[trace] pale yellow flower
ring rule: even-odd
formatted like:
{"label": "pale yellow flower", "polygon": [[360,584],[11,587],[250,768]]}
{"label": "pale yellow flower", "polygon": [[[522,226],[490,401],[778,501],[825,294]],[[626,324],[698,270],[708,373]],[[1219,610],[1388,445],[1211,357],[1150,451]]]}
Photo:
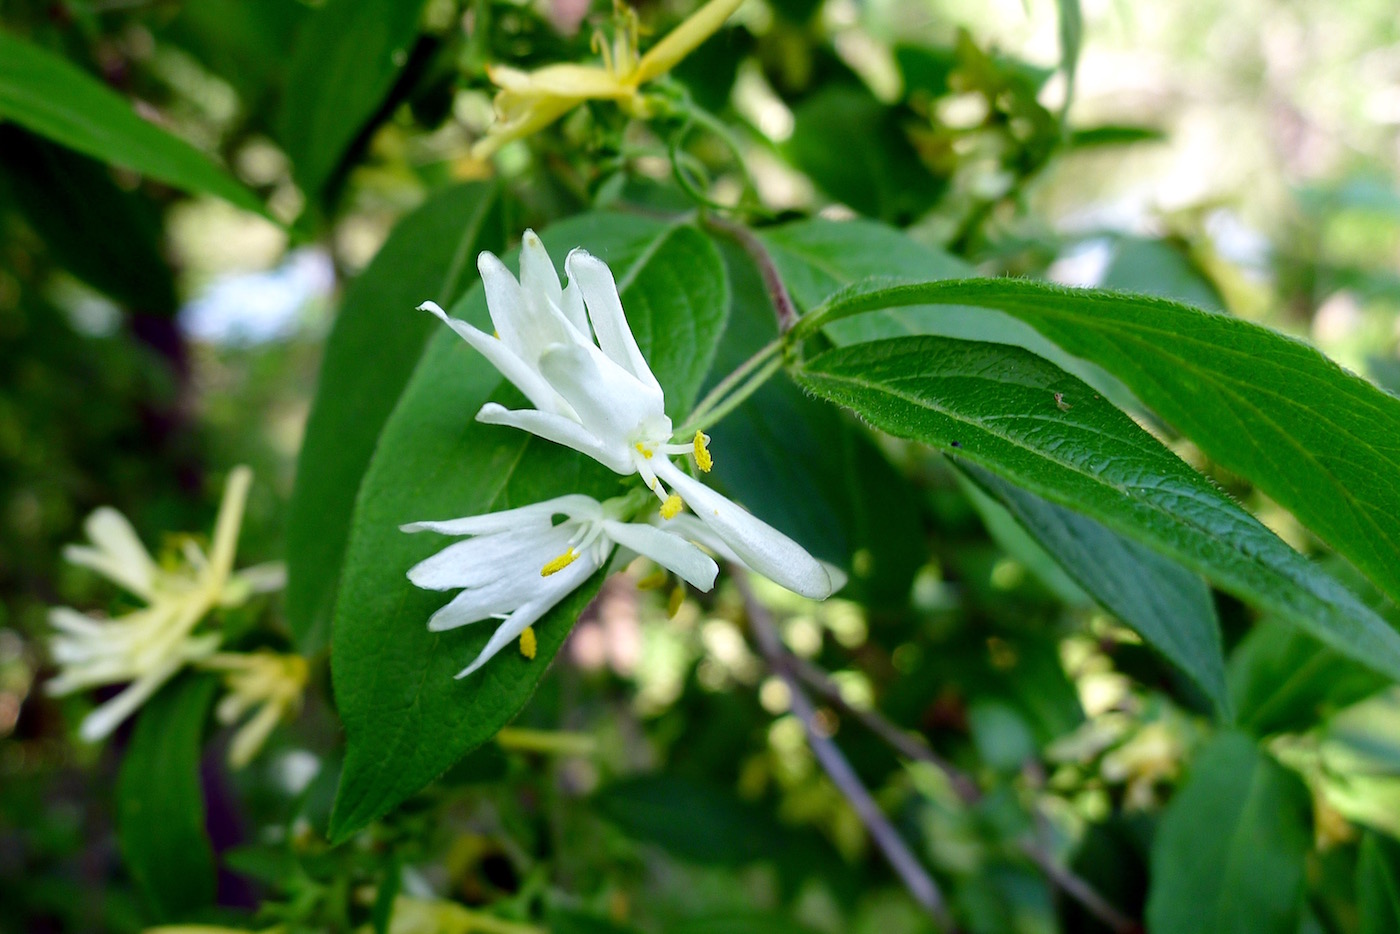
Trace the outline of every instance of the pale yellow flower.
{"label": "pale yellow flower", "polygon": [[232,725],[254,708],[259,708],[236,732],[229,748],[229,764],[236,769],[246,766],[260,749],[279,721],[300,709],[303,691],[308,677],[308,665],[301,656],[262,651],[251,653],[219,653],[200,661],[200,667],[223,673],[226,693],[216,708],[216,718],[224,725]]}
{"label": "pale yellow flower", "polygon": [[184,539],[179,556],[167,567],[158,564],[141,543],[129,521],[119,512],[106,506],[95,511],[84,525],[91,544],[68,546],[63,557],[103,575],[145,603],[144,607],[108,620],[64,607],[50,609],[49,619],[56,632],[50,640],[51,655],[61,672],[45,686],[50,695],[62,695],[99,686],[128,683],[128,687],[84,718],[79,734],[88,742],[103,739],[186,664],[207,657],[216,650],[222,637],[217,633],[195,634],[195,629],[213,608],[238,606],[252,594],[281,586],[280,567],[261,566],[234,573],[232,567],[243,511],[252,475],[247,467],[237,467],[230,473],[214,530],[211,550],[207,557],[191,538]]}
{"label": "pale yellow flower", "polygon": [[495,99],[496,120],[485,137],[473,145],[472,157],[484,160],[507,142],[534,134],[587,100],[613,100],[629,113],[646,117],[647,108],[640,92],[640,86],[666,73],[721,27],[744,0],[710,0],[639,58],[636,16],[628,7],[622,7],[622,24],[610,50],[605,43],[597,43],[603,58],[602,65],[556,64],[528,72],[502,65],[488,66],[488,76],[500,89]]}

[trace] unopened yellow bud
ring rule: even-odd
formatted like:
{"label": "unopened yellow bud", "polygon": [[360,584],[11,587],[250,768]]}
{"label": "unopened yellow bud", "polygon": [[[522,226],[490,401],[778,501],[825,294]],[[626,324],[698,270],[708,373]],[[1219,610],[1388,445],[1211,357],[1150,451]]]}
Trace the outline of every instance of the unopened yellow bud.
{"label": "unopened yellow bud", "polygon": [[572,547],[565,552],[544,565],[540,572],[542,577],[548,577],[564,569],[576,560],[578,555]]}
{"label": "unopened yellow bud", "polygon": [[660,507],[660,513],[663,518],[668,520],[672,519],[679,514],[683,506],[683,501],[679,495],[672,493]]}
{"label": "unopened yellow bud", "polygon": [[702,472],[709,472],[713,466],[713,460],[708,450],[709,437],[697,430],[693,443],[694,454],[697,465]]}
{"label": "unopened yellow bud", "polygon": [[521,655],[528,660],[532,660],[536,657],[537,649],[537,639],[533,627],[528,627],[521,632],[519,646]]}

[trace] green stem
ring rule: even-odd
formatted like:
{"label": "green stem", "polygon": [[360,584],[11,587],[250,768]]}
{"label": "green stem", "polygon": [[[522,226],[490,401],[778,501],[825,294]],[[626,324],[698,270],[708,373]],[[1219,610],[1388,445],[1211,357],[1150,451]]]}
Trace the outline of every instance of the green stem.
{"label": "green stem", "polygon": [[780,338],[767,344],[719,382],[692,411],[682,428],[676,430],[675,437],[681,441],[689,439],[699,427],[690,427],[706,417],[713,408],[750,373],[783,349],[784,341]]}
{"label": "green stem", "polygon": [[700,417],[693,416],[677,433],[676,437],[683,439],[718,422],[741,404],[784,365],[784,361],[780,358],[770,361],[760,369],[746,382],[721,402],[713,406]]}

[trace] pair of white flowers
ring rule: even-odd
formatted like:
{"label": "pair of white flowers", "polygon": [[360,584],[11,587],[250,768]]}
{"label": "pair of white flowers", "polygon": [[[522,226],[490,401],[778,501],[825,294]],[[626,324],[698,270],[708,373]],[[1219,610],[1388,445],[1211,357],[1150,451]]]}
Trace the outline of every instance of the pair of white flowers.
{"label": "pair of white flowers", "polygon": [[238,536],[252,474],[245,466],[230,472],[207,555],[189,536],[182,539],[179,551],[163,564],[152,558],[126,517],[113,508],[99,508],[84,523],[90,543],[66,547],[64,557],[107,578],[145,605],[114,618],[95,617],[63,606],[50,609],[49,620],[55,631],[49,649],[61,670],[45,687],[52,696],[123,683],[124,689],[92,711],[83,721],[79,734],[89,742],[102,740],[183,668],[190,666],[222,672],[227,692],[215,714],[228,725],[256,707],[258,711],[238,730],[230,746],[230,760],[236,768],[250,760],[280,718],[297,705],[307,676],[304,659],[267,652],[220,653],[223,633],[198,629],[213,609],[238,607],[254,594],[280,588],[284,574],[281,565],[263,565],[232,571]]}
{"label": "pair of white flowers", "polygon": [[525,395],[534,408],[513,411],[489,402],[477,413],[478,421],[520,429],[588,455],[620,475],[638,475],[661,503],[660,511],[638,508],[646,501],[630,494],[602,502],[578,493],[507,511],[451,520],[410,523],[403,530],[470,536],[411,568],[409,579],[422,589],[462,591],[429,619],[430,630],[447,630],[491,618],[502,622],[479,656],[458,677],[468,675],[517,638],[607,562],[616,548],[647,557],[702,591],[712,588],[718,568],[710,553],[745,566],[806,597],[824,599],[841,586],[845,576],[815,559],[798,544],[693,477],[670,458],[689,454],[702,472],[711,468],[708,438],[698,431],[690,441],[674,439],[662,388],[643,357],[624,313],[617,285],[607,264],[578,248],[564,262],[569,284],[564,288],[539,237],[527,229],[521,247],[519,280],[491,253],[481,253],[478,262],[495,336],[450,317],[431,301],[419,306],[443,320]]}

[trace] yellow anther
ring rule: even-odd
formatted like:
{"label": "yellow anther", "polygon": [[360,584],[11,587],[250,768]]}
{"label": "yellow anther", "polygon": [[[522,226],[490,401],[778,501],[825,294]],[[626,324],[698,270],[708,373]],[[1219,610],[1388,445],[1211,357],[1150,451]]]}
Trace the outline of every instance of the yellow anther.
{"label": "yellow anther", "polygon": [[646,447],[638,441],[634,446],[637,451],[646,459],[652,459],[654,452]]}
{"label": "yellow anther", "polygon": [[677,585],[671,592],[668,602],[668,618],[674,619],[679,612],[684,602],[686,594],[683,586]]}
{"label": "yellow anther", "polygon": [[572,546],[563,553],[549,562],[542,568],[540,573],[542,577],[548,577],[564,569],[576,560],[578,556]]}
{"label": "yellow anther", "polygon": [[663,518],[668,520],[672,519],[679,514],[683,506],[683,500],[679,495],[672,493],[660,507],[660,513]]}
{"label": "yellow anther", "polygon": [[537,649],[537,639],[534,631],[532,627],[528,627],[521,632],[519,646],[521,655],[528,660],[532,660],[536,657]]}
{"label": "yellow anther", "polygon": [[697,430],[693,443],[694,455],[697,465],[702,472],[709,472],[713,466],[713,460],[708,450],[709,437]]}

